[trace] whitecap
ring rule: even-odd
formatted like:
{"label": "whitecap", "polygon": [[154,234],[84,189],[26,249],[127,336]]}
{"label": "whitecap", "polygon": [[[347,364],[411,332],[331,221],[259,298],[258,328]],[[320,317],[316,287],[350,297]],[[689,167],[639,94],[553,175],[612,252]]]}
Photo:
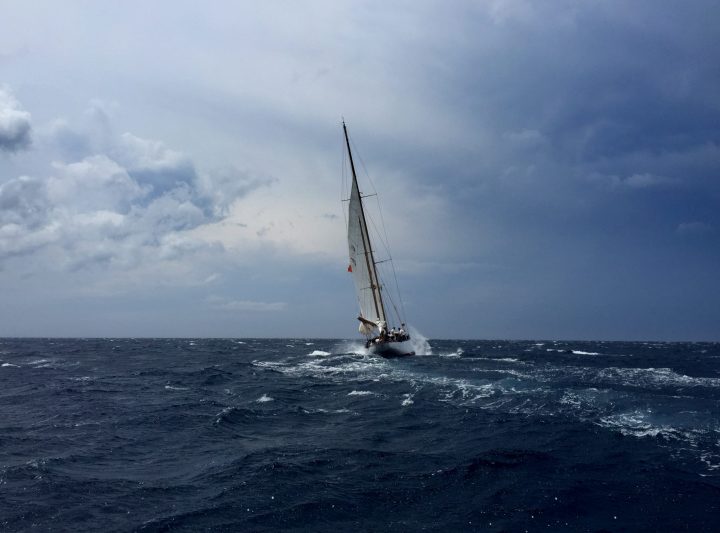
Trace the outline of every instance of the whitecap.
{"label": "whitecap", "polygon": [[18,368],[20,366],[18,365],[17,365],[9,363],[4,363],[0,366],[5,367],[14,367]]}
{"label": "whitecap", "polygon": [[164,388],[167,390],[180,391],[190,390],[189,389],[185,387],[181,387],[169,385],[166,385]]}
{"label": "whitecap", "polygon": [[350,392],[349,391],[348,396],[363,396],[374,395],[375,393],[371,391],[360,390],[354,390]]}
{"label": "whitecap", "polygon": [[455,352],[448,353],[444,354],[440,354],[441,357],[461,357],[461,356],[464,352],[465,351],[461,348],[457,348]]}
{"label": "whitecap", "polygon": [[403,394],[404,398],[401,404],[403,406],[408,406],[414,404],[414,400],[412,399],[414,395],[409,393]]}
{"label": "whitecap", "polygon": [[229,406],[224,408],[218,413],[214,416],[216,417],[215,424],[221,424],[226,416],[236,409],[235,407]]}
{"label": "whitecap", "polygon": [[312,356],[328,356],[332,354],[329,352],[324,351],[320,350],[315,350],[311,353],[307,355]]}
{"label": "whitecap", "polygon": [[595,352],[589,352],[578,350],[572,350],[572,353],[578,355],[600,355],[599,353]]}
{"label": "whitecap", "polygon": [[274,398],[270,397],[265,394],[264,393],[261,397],[256,400],[256,402],[261,403],[269,402],[274,400]]}
{"label": "whitecap", "polygon": [[637,410],[601,417],[596,424],[602,427],[606,427],[617,431],[626,436],[631,436],[639,438],[649,437],[654,438],[661,437],[667,440],[679,440],[688,442],[692,445],[697,440],[698,436],[704,433],[704,430],[692,429],[675,427],[669,424],[654,422],[651,418],[653,415],[650,409],[644,411],[637,409]]}
{"label": "whitecap", "polygon": [[709,452],[705,452],[700,455],[700,459],[706,466],[710,470],[716,470],[720,469],[720,455]]}
{"label": "whitecap", "polygon": [[598,371],[598,379],[603,380],[619,381],[622,385],[639,386],[687,386],[716,387],[720,386],[720,378],[702,377],[694,377],[674,372],[671,368],[631,368],[609,367]]}

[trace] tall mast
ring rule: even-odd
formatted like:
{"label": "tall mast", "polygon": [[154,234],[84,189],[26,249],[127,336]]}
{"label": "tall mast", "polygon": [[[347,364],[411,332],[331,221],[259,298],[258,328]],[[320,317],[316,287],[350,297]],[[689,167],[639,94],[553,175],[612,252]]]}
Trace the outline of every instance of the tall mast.
{"label": "tall mast", "polygon": [[372,294],[378,318],[382,317],[386,319],[386,316],[378,277],[372,249],[370,242],[370,237],[368,232],[362,199],[359,190],[347,129],[343,119],[343,127],[353,178],[353,182],[352,186],[358,190],[358,196],[360,208],[360,221],[364,240],[363,245],[365,249],[365,256],[368,269],[370,276]]}

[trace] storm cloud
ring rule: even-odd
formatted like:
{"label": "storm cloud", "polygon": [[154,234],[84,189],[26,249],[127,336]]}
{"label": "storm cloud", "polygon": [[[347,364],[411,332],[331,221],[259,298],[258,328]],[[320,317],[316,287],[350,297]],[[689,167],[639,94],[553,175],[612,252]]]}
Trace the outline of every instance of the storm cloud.
{"label": "storm cloud", "polygon": [[[411,323],[429,335],[475,337],[717,339],[720,250],[720,76],[713,51],[720,40],[720,10],[713,1],[571,1],[489,0],[482,2],[393,2],[227,3],[210,9],[162,2],[148,10],[134,3],[70,6],[49,16],[36,7],[18,4],[4,13],[7,23],[0,44],[6,50],[24,50],[23,57],[3,58],[5,88],[0,96],[0,263],[2,289],[19,291],[28,303],[26,318],[45,305],[50,292],[63,304],[86,301],[74,317],[90,317],[95,295],[114,295],[102,317],[117,317],[127,334],[270,335],[353,336],[355,304],[346,270],[341,186],[342,157],[341,116],[347,120],[365,190],[371,178],[378,192]],[[44,325],[56,332],[108,331],[103,325],[65,327],[57,303],[49,304]],[[32,331],[32,321],[4,317],[8,333]]]}

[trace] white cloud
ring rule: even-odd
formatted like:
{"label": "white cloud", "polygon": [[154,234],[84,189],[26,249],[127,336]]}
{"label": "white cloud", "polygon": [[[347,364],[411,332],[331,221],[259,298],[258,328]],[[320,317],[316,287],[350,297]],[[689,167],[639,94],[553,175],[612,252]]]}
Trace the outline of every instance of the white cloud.
{"label": "white cloud", "polygon": [[54,163],[56,174],[48,179],[47,186],[48,198],[54,205],[80,212],[108,209],[119,212],[127,212],[132,204],[149,193],[150,188],[141,186],[137,181],[130,177],[126,169],[105,155],[96,155],[85,158],[81,161],[69,164],[59,163]]}
{"label": "white cloud", "polygon": [[688,236],[703,235],[709,233],[713,231],[713,227],[706,223],[699,221],[692,221],[680,223],[677,227],[675,231],[676,234],[682,236]]}
{"label": "white cloud", "polygon": [[9,88],[0,85],[0,150],[11,152],[26,148],[31,144],[31,114],[23,109],[13,95]]}
{"label": "white cloud", "polygon": [[[11,179],[0,186],[0,260],[31,254],[45,257],[37,265],[47,263],[44,268],[73,270],[101,265],[115,273],[114,280],[124,279],[117,274],[122,270],[150,272],[146,262],[180,262],[193,255],[218,252],[218,240],[211,234],[202,235],[194,230],[222,220],[233,203],[260,187],[269,186],[274,180],[268,177],[257,177],[228,165],[223,170],[197,173],[191,157],[157,140],[145,139],[130,133],[116,135],[106,106],[95,101],[85,116],[86,122],[78,129],[65,120],[55,120],[43,130],[42,150],[36,151],[36,159],[51,153],[71,159],[52,163],[51,175],[45,178],[23,176]],[[210,275],[203,267],[188,277],[202,282]],[[183,285],[188,279],[187,269],[179,269],[186,278],[177,282]],[[175,272],[174,268],[166,268],[167,273]],[[152,272],[154,279],[160,272]]]}
{"label": "white cloud", "polygon": [[287,307],[287,303],[283,302],[264,302],[245,300],[233,300],[217,296],[211,296],[207,298],[206,303],[212,308],[218,310],[236,312],[273,312],[284,311]]}
{"label": "white cloud", "polygon": [[669,177],[648,173],[634,173],[628,176],[621,176],[614,174],[606,174],[598,172],[593,172],[588,175],[588,180],[607,187],[611,189],[626,190],[636,190],[675,186],[681,183],[677,180]]}
{"label": "white cloud", "polygon": [[178,151],[170,149],[161,141],[141,138],[127,132],[120,136],[110,150],[111,157],[127,168],[129,173],[142,183],[152,186],[153,192],[160,194],[182,184],[192,183],[196,177],[194,165],[188,156]]}
{"label": "white cloud", "polygon": [[636,173],[623,180],[624,185],[630,188],[638,189],[676,184],[678,182],[671,178],[656,175],[648,173]]}

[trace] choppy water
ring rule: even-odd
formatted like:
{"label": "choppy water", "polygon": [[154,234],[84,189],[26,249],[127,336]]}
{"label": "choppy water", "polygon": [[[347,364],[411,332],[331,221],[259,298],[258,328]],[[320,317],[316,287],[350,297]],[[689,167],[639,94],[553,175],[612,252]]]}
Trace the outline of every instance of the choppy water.
{"label": "choppy water", "polygon": [[517,341],[431,341],[432,355],[386,360],[361,355],[360,346],[347,341],[292,339],[193,340],[185,339],[0,339],[0,529],[11,531],[180,531],[371,530],[596,531],[600,530],[713,531],[720,529],[720,344]]}

